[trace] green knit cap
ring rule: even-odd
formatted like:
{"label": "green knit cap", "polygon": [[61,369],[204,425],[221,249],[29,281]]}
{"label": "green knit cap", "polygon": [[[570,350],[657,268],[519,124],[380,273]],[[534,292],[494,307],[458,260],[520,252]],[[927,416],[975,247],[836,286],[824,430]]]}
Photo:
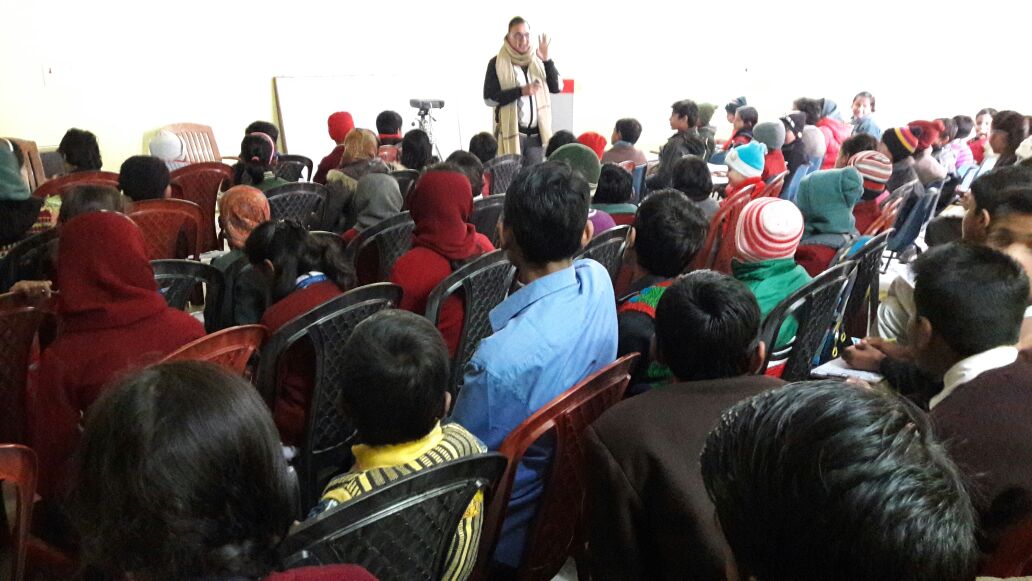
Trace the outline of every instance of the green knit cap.
{"label": "green knit cap", "polygon": [[599,158],[595,152],[586,146],[579,143],[571,143],[562,146],[555,150],[549,158],[549,161],[564,161],[574,170],[580,173],[589,183],[593,187],[597,185],[601,170],[601,164]]}
{"label": "green knit cap", "polygon": [[717,106],[711,103],[702,103],[698,105],[700,125],[705,126],[709,125],[714,114],[717,108]]}
{"label": "green knit cap", "polygon": [[796,204],[803,215],[805,224],[804,237],[821,234],[849,234],[853,232],[855,223],[852,211],[863,192],[863,181],[858,171],[852,167],[819,171],[806,176],[800,184],[796,200]]}

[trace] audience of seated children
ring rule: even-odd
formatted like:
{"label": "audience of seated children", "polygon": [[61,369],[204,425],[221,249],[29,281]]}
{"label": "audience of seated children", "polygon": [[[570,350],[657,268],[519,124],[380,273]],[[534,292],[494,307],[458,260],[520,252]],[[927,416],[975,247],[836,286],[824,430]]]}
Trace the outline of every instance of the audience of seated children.
{"label": "audience of seated children", "polygon": [[857,154],[866,151],[877,151],[879,142],[877,138],[873,137],[866,133],[857,133],[846,139],[840,147],[839,154],[834,167],[837,169],[842,168],[847,166],[850,159]]}
{"label": "audience of seated children", "polygon": [[[744,283],[755,295],[764,319],[780,302],[812,279],[804,268],[795,262],[794,256],[804,231],[804,221],[799,209],[792,202],[775,198],[764,197],[749,202],[744,208],[737,224],[735,233],[736,255],[731,264],[734,277]],[[771,349],[785,345],[794,337],[798,324],[791,316],[781,327],[778,337]]]}
{"label": "audience of seated children", "polygon": [[987,153],[988,140],[991,129],[992,119],[997,114],[997,110],[992,108],[983,108],[976,114],[975,121],[975,136],[968,141],[975,163],[980,165],[985,159]]}
{"label": "audience of seated children", "polygon": [[784,145],[785,137],[785,128],[782,122],[778,121],[760,123],[755,126],[753,132],[755,140],[763,144],[767,150],[764,160],[764,169],[761,178],[764,182],[768,182],[782,173],[787,171],[787,165],[781,149]]}
{"label": "audience of seated children", "polygon": [[263,132],[253,132],[247,134],[242,140],[240,148],[240,160],[234,167],[234,185],[251,185],[266,193],[271,189],[290,183],[275,175],[275,166],[276,152],[274,140],[267,134]]}
{"label": "audience of seated children", "polygon": [[[590,189],[593,193],[597,186],[601,172],[601,162],[590,148],[579,143],[571,143],[559,148],[546,158],[550,161],[564,162],[589,183]],[[589,218],[594,228],[594,236],[604,232],[616,226],[615,222],[609,214],[603,211],[592,208],[589,211]]]}
{"label": "audience of seated children", "polygon": [[885,187],[890,193],[902,186],[918,180],[918,176],[914,167],[914,160],[913,156],[918,147],[918,141],[922,129],[914,127],[903,126],[888,129],[884,132],[877,150],[887,156],[892,162],[892,174]]}
{"label": "audience of seated children", "polygon": [[674,103],[671,107],[671,114],[669,120],[670,126],[675,132],[661,149],[659,156],[659,162],[653,169],[648,182],[649,189],[656,190],[666,187],[670,184],[670,176],[674,162],[686,155],[695,155],[708,157],[711,153],[707,151],[705,141],[699,136],[697,127],[699,114],[698,107],[694,101],[686,99]]}
{"label": "audience of seated children", "polygon": [[711,124],[712,118],[718,106],[711,103],[698,103],[699,113],[699,117],[697,125],[700,137],[706,145],[706,152],[712,152],[716,150],[716,127]]}
{"label": "audience of seated children", "polygon": [[974,125],[974,121],[971,117],[964,115],[958,115],[952,118],[957,127],[957,132],[954,139],[950,143],[950,147],[953,151],[956,159],[956,168],[958,171],[962,169],[976,164],[971,148],[968,144]]}
{"label": "audience of seated children", "polygon": [[818,101],[821,106],[820,118],[815,124],[821,131],[825,138],[826,150],[821,169],[832,169],[838,157],[838,152],[842,144],[851,134],[852,126],[841,118],[836,103],[829,99],[825,98]]}
{"label": "audience of seated children", "polygon": [[952,117],[945,117],[937,120],[942,123],[944,128],[939,137],[937,143],[933,144],[932,155],[947,173],[948,182],[957,178],[957,159],[956,152],[950,144],[955,140],[958,130],[958,126]]}
{"label": "audience of seated children", "polygon": [[268,281],[253,267],[244,251],[248,237],[257,226],[270,220],[270,206],[267,198],[259,189],[249,186],[233,186],[218,199],[220,235],[226,242],[230,251],[211,260],[210,264],[221,272],[223,276],[221,301],[206,301],[204,316],[205,328],[209,333],[237,325],[258,324],[270,301]]}
{"label": "audience of seated children", "polygon": [[586,132],[577,137],[577,142],[586,146],[596,153],[600,160],[604,154],[607,142],[604,136],[596,132]]}
{"label": "audience of seated children", "polygon": [[333,150],[320,161],[312,181],[321,184],[326,185],[328,171],[338,168],[345,151],[344,143],[347,136],[355,127],[352,115],[348,112],[339,111],[332,114],[328,117],[327,123],[329,136],[335,143]]}
{"label": "audience of seated children", "polygon": [[940,444],[927,417],[899,397],[837,381],[803,382],[761,393],[726,410],[707,439],[701,457],[702,481],[716,508],[715,518],[732,551],[728,579],[815,581],[838,579],[854,581],[960,581],[973,579],[978,557],[975,537],[976,517],[957,467]]}
{"label": "audience of seated children", "polygon": [[102,160],[97,139],[94,134],[86,130],[72,128],[65,133],[61,140],[57,150],[63,160],[65,169],[64,174],[68,174],[86,171],[99,171],[102,167]]}
{"label": "audience of seated children", "polygon": [[786,168],[789,173],[786,177],[783,197],[787,196],[789,190],[794,181],[794,176],[801,167],[806,167],[808,162],[802,138],[805,125],[805,115],[799,111],[794,111],[781,117],[780,120],[785,128],[785,140],[781,150],[786,164]]}
{"label": "audience of seated children", "polygon": [[220,579],[280,581],[329,578],[345,581],[371,581],[375,578],[359,566],[344,565],[304,568],[276,575],[279,560],[274,549],[286,534],[295,517],[293,485],[266,405],[249,382],[207,362],[174,362],[150,367],[122,379],[97,401],[86,418],[72,498],[72,513],[82,540],[82,560],[88,568],[120,578],[151,579]]}
{"label": "audience of seated children", "polygon": [[747,187],[754,186],[758,188],[764,187],[762,176],[764,169],[764,162],[766,155],[766,146],[756,140],[744,145],[736,147],[727,152],[726,159],[728,184],[725,190],[725,197],[730,198]]}
{"label": "audience of seated children", "polygon": [[129,157],[121,166],[118,179],[120,191],[134,202],[167,198],[171,197],[170,173],[165,163],[157,157],[139,155]]}
{"label": "audience of seated children", "polygon": [[880,216],[882,211],[880,203],[886,196],[886,183],[891,176],[892,165],[888,157],[877,151],[863,151],[850,157],[846,165],[855,168],[860,174],[863,180],[863,193],[860,200],[853,208],[853,214],[857,231],[861,234],[866,234],[868,230]]}
{"label": "audience of seated children", "polygon": [[637,207],[631,200],[634,194],[632,174],[621,167],[611,163],[605,163],[601,168],[598,183],[593,196],[592,208],[611,215],[618,214],[633,214],[637,211]]}
{"label": "audience of seated children", "polygon": [[445,162],[457,166],[466,176],[470,183],[472,195],[475,197],[488,194],[489,192],[484,179],[484,167],[480,160],[473,154],[462,150],[457,150],[447,157]]}
{"label": "audience of seated children", "polygon": [[726,544],[713,516],[713,506],[703,487],[697,461],[710,428],[716,424],[724,410],[739,401],[783,383],[776,378],[753,374],[763,362],[764,346],[758,339],[761,317],[755,297],[741,282],[712,271],[695,271],[673,281],[657,304],[655,321],[657,357],[673,372],[676,382],[630,398],[608,410],[585,432],[590,556],[593,577],[601,579],[690,579],[704,581],[724,581]]}
{"label": "audience of seated children", "polygon": [[169,307],[158,291],[141,232],[128,217],[114,212],[95,211],[81,214],[62,225],[58,250],[55,285],[60,291],[57,295],[57,309],[60,334],[42,353],[39,381],[27,398],[30,436],[40,464],[39,490],[42,497],[53,498],[62,492],[64,470],[78,440],[80,414],[88,409],[100,395],[109,380],[128,369],[154,362],[180,347],[204,335],[202,324],[187,313]]}
{"label": "audience of seated children", "polygon": [[603,164],[608,163],[619,164],[623,162],[631,161],[637,166],[648,163],[645,153],[635,147],[642,131],[642,127],[639,121],[633,118],[622,118],[616,122],[611,139],[612,147],[604,153],[601,159]]}
{"label": "audience of seated children", "polygon": [[403,138],[401,133],[401,129],[403,122],[402,117],[396,111],[386,110],[377,115],[375,122],[378,134],[377,136],[381,145],[396,145],[402,142]]}
{"label": "audience of seated children", "polygon": [[482,132],[473,136],[470,141],[469,148],[469,152],[476,156],[481,162],[485,164],[497,155],[497,141],[491,133],[487,132]]}
{"label": "audience of seated children", "polygon": [[852,110],[853,114],[852,123],[852,135],[866,134],[877,140],[881,138],[882,130],[874,119],[873,114],[876,110],[876,101],[874,96],[870,92],[862,91],[855,96],[852,102]]}
{"label": "audience of seated children", "polygon": [[618,357],[635,352],[641,355],[632,374],[631,390],[635,392],[637,384],[658,382],[671,378],[667,366],[652,361],[651,346],[655,333],[655,321],[657,305],[677,276],[686,271],[705,241],[708,223],[701,210],[679,191],[669,189],[654,193],[643,202],[638,210],[629,251],[637,268],[636,277],[626,297],[621,298],[618,307]]}
{"label": "audience of seated children", "polygon": [[829,267],[832,260],[839,250],[851,244],[857,234],[853,212],[854,207],[864,193],[863,178],[855,167],[847,167],[840,169],[822,170],[809,175],[803,179],[795,202],[804,219],[804,232],[795,256],[797,263],[805,269],[810,276],[817,276]]}
{"label": "audience of seated children", "polygon": [[407,169],[421,171],[433,162],[433,152],[429,137],[427,133],[419,129],[413,129],[406,133],[400,145],[401,151],[399,161],[403,169]]}
{"label": "audience of seated children", "polygon": [[708,163],[698,156],[685,156],[675,162],[672,173],[672,188],[685,194],[702,212],[707,224],[720,208],[719,202],[711,196],[713,189],[712,177]]}
{"label": "audience of seated children", "polygon": [[[412,247],[396,261],[389,280],[404,289],[400,308],[422,315],[426,313],[427,299],[436,286],[456,269],[471,260],[494,249],[489,239],[477,231],[469,221],[474,207],[468,179],[454,166],[442,164],[432,167],[419,178],[407,202],[415,227],[412,237]],[[461,338],[464,319],[464,298],[458,294],[450,297],[442,306],[438,324],[451,356],[455,355]]]}
{"label": "audience of seated children", "polygon": [[390,175],[378,173],[370,173],[361,178],[358,182],[349,212],[348,222],[353,224],[351,228],[344,232],[341,236],[342,241],[346,244],[351,242],[362,231],[400,213],[404,202],[397,180]]}
{"label": "audience of seated children", "polygon": [[0,246],[16,242],[27,236],[38,217],[43,201],[42,199],[31,195],[28,185],[23,178],[21,171],[23,163],[23,153],[16,143],[0,138],[0,214],[3,218],[0,222]]}
{"label": "audience of seated children", "polygon": [[998,157],[995,167],[1003,167],[1017,163],[1016,151],[1029,134],[1029,119],[1015,111],[1005,110],[995,114],[992,119],[991,131],[989,135],[988,143],[992,150]]}
{"label": "audience of seated children", "polygon": [[[490,450],[497,450],[507,435],[540,408],[589,375],[614,361],[617,349],[617,324],[613,287],[607,270],[593,260],[572,261],[572,257],[590,240],[593,228],[588,220],[590,188],[586,180],[564,164],[547,162],[521,170],[507,192],[501,228],[501,245],[517,268],[521,288],[491,311],[492,335],[482,340],[466,370],[463,387],[457,399],[452,418],[482,440]],[[495,567],[510,574],[521,562],[526,537],[550,463],[551,447],[544,441],[530,446],[517,473],[506,517],[494,556]]]}
{"label": "audience of seated children", "polygon": [[913,155],[914,163],[914,169],[920,182],[924,186],[944,181],[947,176],[947,170],[934,158],[932,148],[938,141],[945,128],[944,124],[939,119],[929,121],[920,120],[911,122],[908,126],[912,129],[920,127],[920,132],[915,134],[918,138],[918,145]]}
{"label": "audience of seated children", "polygon": [[732,123],[733,131],[730,139],[723,146],[725,150],[749,143],[753,140],[753,129],[758,121],[758,112],[754,107],[748,106],[743,106],[736,109]]}
{"label": "audience of seated children", "polygon": [[356,128],[348,134],[344,141],[344,152],[339,167],[327,173],[327,196],[323,204],[321,221],[323,229],[335,232],[344,232],[353,226],[348,220],[355,215],[351,212],[351,205],[359,180],[367,174],[376,173],[388,173],[389,168],[378,156],[377,137],[369,130]]}
{"label": "audience of seated children", "polygon": [[[348,381],[342,384],[339,405],[356,428],[358,444],[351,447],[356,462],[347,472],[330,480],[320,500],[309,516],[315,516],[415,472],[458,459],[487,452],[485,445],[457,422],[442,423],[452,402],[448,389],[450,359],[440,334],[428,320],[419,315],[393,309],[379,312],[357,325],[345,346],[340,364]],[[462,580],[468,578],[475,563],[484,513],[483,492],[477,492],[457,528],[448,552],[444,580]]]}
{"label": "audience of seated children", "polygon": [[[340,295],[354,285],[352,266],[345,261],[339,243],[322,237],[312,236],[300,225],[290,220],[261,223],[248,237],[244,249],[251,264],[269,281],[271,303],[259,321],[272,334],[297,317]],[[310,399],[315,380],[315,351],[311,342],[306,336],[292,345],[281,357],[278,367],[277,393],[273,407],[273,416],[285,446],[296,446],[301,442]]]}

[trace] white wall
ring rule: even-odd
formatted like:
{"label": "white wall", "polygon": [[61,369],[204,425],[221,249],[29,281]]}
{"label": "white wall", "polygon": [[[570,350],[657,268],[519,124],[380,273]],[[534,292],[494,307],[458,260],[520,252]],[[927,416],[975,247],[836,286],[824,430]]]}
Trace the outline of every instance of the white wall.
{"label": "white wall", "polygon": [[[513,10],[504,4],[468,0],[434,3],[399,0],[378,3],[187,0],[162,4],[113,0],[12,1],[4,3],[5,32],[0,39],[0,134],[35,139],[41,146],[56,145],[67,128],[77,126],[97,133],[107,169],[116,170],[125,157],[144,151],[144,134],[168,123],[188,121],[212,125],[224,154],[235,154],[243,128],[253,119],[274,119],[272,76],[375,74],[427,70],[449,80],[460,97],[454,105],[465,130],[489,129],[490,111],[480,100],[486,61],[497,52]],[[865,89],[876,94],[883,126],[915,119],[975,112],[984,106],[1032,112],[1020,32],[1028,14],[1022,3],[986,0],[967,16],[956,5],[879,0],[805,5],[753,0],[731,3],[647,2],[553,2],[526,0],[517,11],[531,22],[532,33],[549,32],[554,38],[552,53],[563,76],[576,79],[575,130],[609,133],[616,118],[635,115],[646,127],[640,145],[657,146],[668,136],[669,103],[684,97],[721,104],[742,93],[759,108],[761,121],[786,112],[797,96],[827,96],[847,111],[852,94]],[[984,36],[944,40],[966,25],[985,22]],[[746,23],[746,33],[731,35],[731,21]],[[319,160],[325,151],[293,151]],[[348,110],[348,95],[341,95],[339,109]],[[358,119],[360,125],[372,126],[372,119]]]}

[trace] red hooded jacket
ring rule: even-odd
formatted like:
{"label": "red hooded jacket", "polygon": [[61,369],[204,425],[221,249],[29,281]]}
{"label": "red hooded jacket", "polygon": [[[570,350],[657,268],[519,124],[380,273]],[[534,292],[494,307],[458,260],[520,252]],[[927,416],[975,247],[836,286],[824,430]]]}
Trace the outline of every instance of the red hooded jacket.
{"label": "red hooded jacket", "polygon": [[817,122],[816,125],[825,137],[826,145],[826,153],[822,164],[821,169],[834,169],[841,146],[841,144],[851,136],[852,126],[845,122],[829,117],[824,117]]}

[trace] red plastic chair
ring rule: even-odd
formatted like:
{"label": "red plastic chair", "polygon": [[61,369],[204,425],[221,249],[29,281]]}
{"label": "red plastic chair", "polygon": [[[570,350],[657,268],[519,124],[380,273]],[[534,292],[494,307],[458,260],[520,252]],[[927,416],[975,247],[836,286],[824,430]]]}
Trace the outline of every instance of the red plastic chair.
{"label": "red plastic chair", "polygon": [[[200,206],[192,202],[175,199],[161,199],[136,202],[129,216],[142,231],[150,260],[185,258],[199,255],[199,235],[203,222],[203,214]],[[185,235],[186,249],[180,248],[181,235]]]}
{"label": "red plastic chair", "polygon": [[787,171],[779,174],[772,179],[769,184],[768,183],[759,197],[780,197],[783,190],[785,180],[788,174]]}
{"label": "red plastic chair", "polygon": [[35,339],[38,331],[47,322],[53,322],[53,315],[44,311],[30,307],[22,307],[0,311],[0,442],[11,443],[27,443],[26,408],[25,396],[30,377],[30,364],[38,350]]}
{"label": "red plastic chair", "polygon": [[245,325],[228,328],[200,338],[180,348],[166,357],[162,362],[188,360],[214,363],[242,376],[246,373],[248,363],[251,357],[261,346],[268,334],[267,328],[261,325]]}
{"label": "red plastic chair", "polygon": [[633,175],[636,167],[634,161],[629,160],[627,161],[619,162],[617,165],[628,172]]}
{"label": "red plastic chair", "polygon": [[610,214],[617,226],[627,225],[631,226],[635,225],[636,218],[636,214],[630,213],[623,214]]}
{"label": "red plastic chair", "polygon": [[173,188],[173,197],[193,202],[201,208],[203,218],[200,245],[200,252],[221,249],[221,245],[216,238],[215,219],[217,197],[223,182],[231,182],[233,178],[233,168],[221,162],[204,162],[187,165],[172,172],[170,177]]}
{"label": "red plastic chair", "polygon": [[[37,462],[35,453],[29,448],[21,445],[6,444],[0,446],[0,480],[15,485],[15,496],[14,517],[11,529],[0,530],[0,538],[5,546],[9,542],[13,549],[13,571],[0,571],[0,577],[14,581],[20,581],[26,570],[26,556],[29,543],[29,534],[37,476]],[[6,549],[2,553],[9,553]]]}
{"label": "red plastic chair", "polygon": [[73,188],[82,185],[91,185],[108,186],[118,189],[119,174],[105,171],[84,171],[70,174],[49,180],[38,187],[32,194],[36,197],[44,198],[55,195],[63,196]]}
{"label": "red plastic chair", "polygon": [[[753,185],[744,189],[733,196],[723,201],[720,208],[711,220],[703,246],[692,261],[689,270],[712,269],[724,272],[730,272],[730,259],[734,254],[734,238],[737,222],[743,208],[750,201]],[[718,261],[726,262],[725,270],[720,270]]]}
{"label": "red plastic chair", "polygon": [[1027,519],[1010,528],[1007,532],[1002,535],[996,549],[986,560],[983,564],[979,576],[1005,578],[1020,577],[1032,575],[1032,519]]}
{"label": "red plastic chair", "polygon": [[903,201],[902,197],[893,200],[886,204],[878,218],[873,222],[863,234],[866,236],[874,236],[883,232],[894,225]]}
{"label": "red plastic chair", "polygon": [[510,433],[502,443],[499,452],[509,458],[509,463],[490,502],[485,517],[473,579],[486,579],[493,551],[504,520],[516,472],[527,449],[547,433],[554,433],[555,445],[552,464],[527,541],[522,564],[517,574],[519,580],[549,580],[557,574],[571,554],[576,558],[579,578],[588,579],[586,568],[586,537],[583,525],[585,493],[583,444],[581,438],[583,430],[613,405],[621,401],[630,379],[630,370],[638,358],[636,353],[623,357],[583,380],[544,406]]}
{"label": "red plastic chair", "polygon": [[381,145],[378,150],[378,157],[386,163],[393,163],[398,160],[400,153],[400,148],[395,145]]}

